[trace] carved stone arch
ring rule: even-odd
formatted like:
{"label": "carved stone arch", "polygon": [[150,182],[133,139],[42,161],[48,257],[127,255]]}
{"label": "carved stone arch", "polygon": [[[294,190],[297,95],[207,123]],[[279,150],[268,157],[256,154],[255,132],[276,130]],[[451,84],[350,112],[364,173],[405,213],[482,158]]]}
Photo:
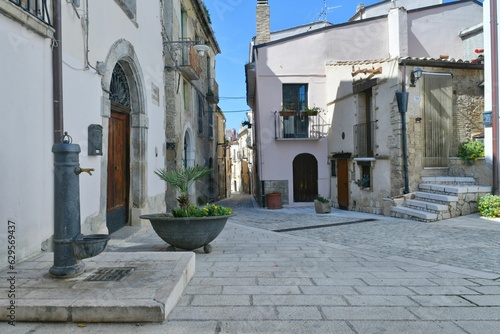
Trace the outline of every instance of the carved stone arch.
{"label": "carved stone arch", "polygon": [[120,39],[113,44],[110,49],[105,61],[106,71],[101,78],[102,93],[102,106],[101,113],[102,117],[104,154],[101,163],[101,204],[100,213],[105,216],[106,212],[107,182],[108,147],[109,125],[109,120],[111,113],[110,88],[113,70],[118,63],[122,68],[127,80],[130,97],[130,201],[130,225],[140,225],[139,216],[146,207],[147,203],[147,154],[148,123],[146,97],[146,89],[142,69],[132,44],[124,39]]}

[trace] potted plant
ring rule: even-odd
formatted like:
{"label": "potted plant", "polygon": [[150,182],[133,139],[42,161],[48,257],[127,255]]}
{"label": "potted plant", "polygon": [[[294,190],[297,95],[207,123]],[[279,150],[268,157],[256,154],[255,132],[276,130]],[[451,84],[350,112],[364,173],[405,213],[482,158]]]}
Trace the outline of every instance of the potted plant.
{"label": "potted plant", "polygon": [[316,116],[320,111],[321,113],[322,109],[318,107],[314,106],[315,107],[308,108],[308,107],[305,109],[303,113],[307,116]]}
{"label": "potted plant", "polygon": [[223,229],[228,219],[232,214],[232,209],[214,204],[208,204],[201,208],[196,205],[190,203],[189,194],[189,189],[194,182],[210,174],[212,169],[202,166],[194,166],[167,172],[165,169],[159,169],[154,172],[161,179],[177,189],[181,193],[177,199],[180,207],[172,209],[171,214],[166,213],[143,215],[139,218],[150,220],[151,224],[157,235],[170,245],[169,250],[174,250],[177,248],[188,250],[193,250],[202,247],[206,253],[211,253],[212,247],[208,244],[215,239]]}
{"label": "potted plant", "polygon": [[316,213],[322,214],[331,212],[331,205],[330,200],[324,197],[318,195],[314,200],[314,204]]}

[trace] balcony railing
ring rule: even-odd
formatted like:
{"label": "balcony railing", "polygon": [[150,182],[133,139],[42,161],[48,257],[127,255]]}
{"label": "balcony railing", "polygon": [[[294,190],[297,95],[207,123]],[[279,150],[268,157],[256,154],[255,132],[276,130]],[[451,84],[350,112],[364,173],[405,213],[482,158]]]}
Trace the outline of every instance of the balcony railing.
{"label": "balcony railing", "polygon": [[354,138],[355,154],[359,157],[374,157],[374,135],[375,125],[376,121],[366,123],[361,123],[354,126],[353,130]]}
{"label": "balcony railing", "polygon": [[46,0],[10,0],[10,2],[39,20],[47,24],[51,25],[51,22],[47,2],[51,2]]}
{"label": "balcony railing", "polygon": [[208,80],[208,91],[206,96],[207,100],[208,103],[212,103],[217,104],[219,101],[219,89],[218,84],[216,80],[212,78],[211,78],[209,79]]}
{"label": "balcony railing", "polygon": [[297,113],[294,111],[281,111],[276,113],[275,120],[275,139],[295,139],[299,140],[304,139],[319,139],[325,137],[327,133],[327,127],[328,125],[325,120],[321,117],[320,113],[309,115],[304,112]]}
{"label": "balcony railing", "polygon": [[200,77],[201,69],[200,62],[200,58],[194,48],[192,44],[187,43],[182,46],[181,55],[181,59],[179,65],[181,72],[190,80],[198,80]]}

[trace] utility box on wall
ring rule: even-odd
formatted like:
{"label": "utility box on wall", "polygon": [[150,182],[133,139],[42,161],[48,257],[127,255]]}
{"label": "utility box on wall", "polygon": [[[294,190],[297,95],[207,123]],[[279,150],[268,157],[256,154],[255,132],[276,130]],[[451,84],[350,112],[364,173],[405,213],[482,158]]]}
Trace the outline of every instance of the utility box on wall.
{"label": "utility box on wall", "polygon": [[102,126],[97,124],[91,124],[88,128],[88,155],[90,156],[94,156],[103,155],[102,148]]}

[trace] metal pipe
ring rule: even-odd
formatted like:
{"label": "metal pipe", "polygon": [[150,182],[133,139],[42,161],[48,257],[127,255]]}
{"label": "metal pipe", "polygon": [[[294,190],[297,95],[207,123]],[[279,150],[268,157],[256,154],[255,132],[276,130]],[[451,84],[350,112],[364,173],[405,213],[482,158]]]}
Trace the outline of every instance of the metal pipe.
{"label": "metal pipe", "polygon": [[[402,112],[402,143],[403,157],[404,179],[404,194],[409,194],[409,184],[408,167],[407,144],[406,113],[406,109],[405,112]],[[406,92],[406,63],[404,63],[402,71],[402,92]]]}
{"label": "metal pipe", "polygon": [[499,114],[498,107],[498,95],[499,91],[498,86],[498,39],[497,6],[497,1],[495,0],[490,1],[490,20],[491,56],[492,100],[492,154],[493,185],[492,190],[493,194],[498,194],[498,182],[499,178],[498,171],[498,146],[498,138],[499,134],[498,123]]}
{"label": "metal pipe", "polygon": [[53,26],[55,30],[52,48],[52,59],[53,93],[53,121],[54,134],[53,143],[59,143],[63,135],[64,128],[63,123],[63,90],[62,67],[62,29],[61,6],[61,0],[53,0],[52,4],[53,10]]}

